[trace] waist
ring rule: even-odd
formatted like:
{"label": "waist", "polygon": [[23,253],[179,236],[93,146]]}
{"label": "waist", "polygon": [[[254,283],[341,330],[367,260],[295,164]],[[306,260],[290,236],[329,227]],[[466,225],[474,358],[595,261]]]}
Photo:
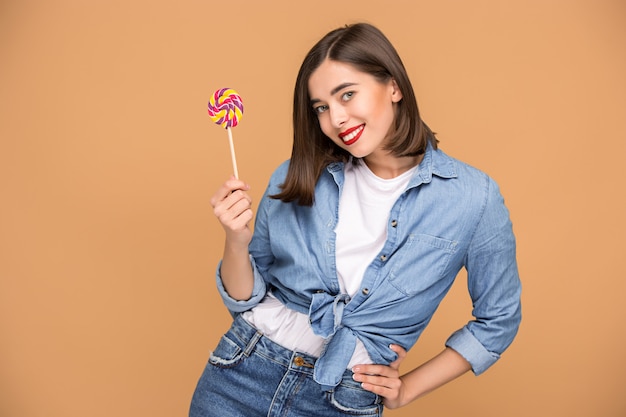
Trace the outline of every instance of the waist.
{"label": "waist", "polygon": [[313,374],[314,367],[317,357],[295,350],[291,350],[273,341],[260,333],[258,329],[245,320],[240,314],[233,322],[228,332],[236,337],[242,344],[242,346],[248,346],[256,351],[257,354],[264,356],[279,364],[288,368],[294,367],[298,367],[301,372]]}
{"label": "waist", "polygon": [[[261,303],[253,309],[242,314],[245,321],[258,330],[267,338],[289,350],[302,352],[316,358],[321,355],[327,340],[313,332],[307,315],[288,308],[270,292]],[[347,368],[349,369],[358,364],[370,364],[372,361],[364,345],[357,339],[356,347]]]}

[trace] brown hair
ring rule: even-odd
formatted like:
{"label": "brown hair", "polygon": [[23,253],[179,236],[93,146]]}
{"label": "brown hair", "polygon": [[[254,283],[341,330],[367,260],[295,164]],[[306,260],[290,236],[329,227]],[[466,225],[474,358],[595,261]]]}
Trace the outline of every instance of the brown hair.
{"label": "brown hair", "polygon": [[309,206],[313,204],[315,186],[324,168],[331,162],[348,161],[350,154],[338,146],[325,136],[320,127],[318,119],[311,106],[308,88],[308,81],[313,72],[327,59],[353,65],[357,70],[370,74],[383,83],[394,78],[403,97],[397,105],[395,121],[388,134],[389,142],[387,149],[396,156],[413,156],[425,153],[428,142],[436,149],[437,141],[434,135],[420,118],[416,98],[406,70],[394,47],[381,31],[369,24],[361,23],[335,29],[322,38],[309,52],[305,58],[297,76],[294,93],[293,122],[294,135],[291,158],[285,181],[281,186],[281,192],[270,197],[287,202],[297,201],[300,205]]}

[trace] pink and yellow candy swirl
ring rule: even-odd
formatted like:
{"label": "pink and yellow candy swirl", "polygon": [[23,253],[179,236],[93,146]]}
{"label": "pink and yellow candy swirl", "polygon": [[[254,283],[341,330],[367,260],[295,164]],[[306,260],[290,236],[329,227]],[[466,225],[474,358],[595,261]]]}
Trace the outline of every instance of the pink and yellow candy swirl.
{"label": "pink and yellow candy swirl", "polygon": [[218,90],[210,97],[208,105],[208,114],[215,123],[221,125],[224,129],[237,126],[243,114],[243,103],[241,98],[234,89],[227,88],[223,88]]}

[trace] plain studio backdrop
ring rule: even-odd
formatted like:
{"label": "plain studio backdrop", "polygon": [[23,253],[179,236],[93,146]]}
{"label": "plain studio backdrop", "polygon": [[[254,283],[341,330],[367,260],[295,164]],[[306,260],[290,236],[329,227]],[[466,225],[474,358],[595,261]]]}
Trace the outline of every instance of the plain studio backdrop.
{"label": "plain studio backdrop", "polygon": [[[626,340],[625,220],[626,138],[626,5],[622,0],[408,1],[204,1],[0,0],[0,417],[186,416],[194,387],[211,350],[231,321],[215,290],[214,271],[221,254],[223,233],[208,204],[211,194],[232,172],[226,132],[211,122],[206,111],[209,94],[221,87],[235,88],[244,99],[245,113],[240,125],[233,130],[240,176],[249,183],[256,206],[272,170],[291,153],[291,98],[296,73],[307,50],[326,32],[344,24],[365,21],[378,25],[396,46],[412,78],[423,117],[437,133],[444,151],[486,171],[498,181],[512,215],[523,287],[523,322],[517,339],[494,367],[479,378],[469,374],[403,409],[386,412],[388,416],[563,417],[618,417],[626,415],[624,344]],[[462,273],[422,338],[410,353],[402,369],[414,366],[441,350],[448,335],[469,320],[471,307]]]}

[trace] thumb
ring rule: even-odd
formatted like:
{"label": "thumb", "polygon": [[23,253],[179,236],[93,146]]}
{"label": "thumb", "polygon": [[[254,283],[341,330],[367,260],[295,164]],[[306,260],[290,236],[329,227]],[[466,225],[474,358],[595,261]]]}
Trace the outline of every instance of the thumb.
{"label": "thumb", "polygon": [[405,358],[407,354],[407,351],[399,345],[391,344],[390,349],[395,352],[398,356],[396,360],[392,362],[389,366],[394,369],[399,369],[401,363]]}

